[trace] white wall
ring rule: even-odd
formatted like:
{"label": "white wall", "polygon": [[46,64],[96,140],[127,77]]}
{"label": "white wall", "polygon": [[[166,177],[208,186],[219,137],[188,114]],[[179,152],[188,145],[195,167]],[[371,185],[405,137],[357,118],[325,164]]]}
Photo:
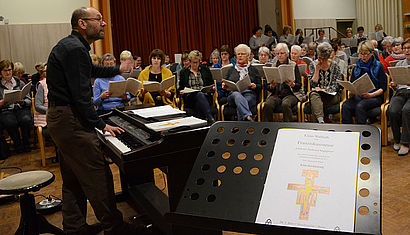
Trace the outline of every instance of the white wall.
{"label": "white wall", "polygon": [[356,19],[356,0],[294,0],[294,18],[297,19]]}
{"label": "white wall", "polygon": [[280,29],[279,15],[278,6],[278,1],[276,0],[258,0],[258,8],[259,20],[259,24],[263,29],[266,24],[268,24],[271,26],[274,31],[278,32],[282,31]]}
{"label": "white wall", "polygon": [[[66,23],[70,22],[71,16],[74,9],[84,6],[90,6],[90,0],[0,0],[0,16],[4,16],[5,20],[9,20],[9,24],[33,24],[56,23]],[[6,22],[0,22],[0,24],[4,24]]]}

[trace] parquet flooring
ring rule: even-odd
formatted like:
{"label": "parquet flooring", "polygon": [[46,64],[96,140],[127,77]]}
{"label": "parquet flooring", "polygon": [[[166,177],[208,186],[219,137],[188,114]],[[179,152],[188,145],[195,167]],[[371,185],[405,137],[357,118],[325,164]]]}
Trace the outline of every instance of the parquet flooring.
{"label": "parquet flooring", "polygon": [[[382,233],[385,235],[410,234],[410,155],[399,157],[391,145],[382,148],[382,205]],[[35,149],[31,153],[16,155],[10,157],[4,161],[0,161],[1,167],[16,167],[20,168],[24,171],[36,170],[40,169],[47,170],[55,174],[56,178],[53,183],[37,192],[33,195],[53,195],[61,198],[61,191],[62,181],[58,163],[51,163],[50,159],[47,160],[47,164],[45,168],[41,167],[40,154],[40,149]],[[0,205],[0,235],[6,235],[14,234],[19,224],[20,210],[18,201]],[[129,206],[127,202],[120,202],[117,207],[122,211],[125,221],[130,217],[138,214],[134,209]],[[51,215],[46,216],[49,222],[61,228],[62,218],[60,211]],[[160,189],[167,190],[164,183],[164,178],[161,171],[155,170],[155,177],[157,185]],[[113,173],[116,192],[120,189],[118,168],[112,163],[111,168]],[[91,224],[97,221],[90,206],[88,206],[88,213],[87,222]],[[3,172],[7,174],[13,174],[19,171],[15,169],[4,169]],[[52,147],[47,147],[47,156],[54,156]],[[44,198],[40,196],[36,196],[36,202],[40,201]],[[223,233],[227,235],[233,235],[239,233],[227,232]],[[391,132],[389,138],[391,142]]]}

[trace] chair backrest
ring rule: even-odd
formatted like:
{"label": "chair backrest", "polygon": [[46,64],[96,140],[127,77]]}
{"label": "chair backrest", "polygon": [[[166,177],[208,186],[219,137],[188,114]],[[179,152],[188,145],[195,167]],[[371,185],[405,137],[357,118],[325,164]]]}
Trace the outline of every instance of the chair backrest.
{"label": "chair backrest", "polygon": [[310,63],[314,62],[313,61],[310,57],[309,57],[303,57],[302,60],[303,62],[304,60],[305,64],[306,62],[309,67]]}

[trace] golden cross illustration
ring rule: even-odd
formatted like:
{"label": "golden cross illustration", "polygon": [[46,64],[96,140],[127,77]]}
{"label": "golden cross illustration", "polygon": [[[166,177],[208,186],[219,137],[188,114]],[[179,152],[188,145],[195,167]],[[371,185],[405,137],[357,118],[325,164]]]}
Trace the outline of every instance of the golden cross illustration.
{"label": "golden cross illustration", "polygon": [[330,194],[330,187],[326,187],[314,186],[314,178],[318,177],[319,173],[317,170],[303,170],[302,174],[305,178],[305,185],[295,184],[288,184],[288,190],[294,190],[298,191],[297,196],[296,204],[301,205],[299,217],[300,220],[309,220],[309,213],[310,207],[316,207],[317,193],[324,194]]}
{"label": "golden cross illustration", "polygon": [[175,125],[181,123],[179,122],[167,122],[169,123],[165,123],[159,126],[162,126],[160,127],[165,126],[170,126]]}

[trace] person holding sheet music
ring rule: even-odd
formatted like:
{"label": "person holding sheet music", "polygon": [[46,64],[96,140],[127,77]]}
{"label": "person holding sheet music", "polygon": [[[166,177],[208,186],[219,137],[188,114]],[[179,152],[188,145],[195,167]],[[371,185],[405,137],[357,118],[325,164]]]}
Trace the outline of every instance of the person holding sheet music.
{"label": "person holding sheet music", "polygon": [[134,56],[133,58],[134,62],[134,66],[133,70],[143,71],[142,70],[142,57],[140,56]]}
{"label": "person holding sheet music", "polygon": [[[298,65],[302,65],[302,64],[306,65],[306,68],[305,75],[309,74],[309,69],[307,63],[302,60],[301,59],[302,49],[301,47],[297,45],[293,45],[291,48],[291,57],[290,55],[291,60],[297,64]],[[308,77],[306,76],[303,77],[304,81],[304,88],[306,91],[307,87]],[[303,73],[301,73],[301,76],[303,76]]]}
{"label": "person holding sheet music", "polygon": [[333,43],[331,44],[332,50],[332,54],[331,52],[330,58],[331,60],[336,62],[336,63],[339,67],[340,70],[343,75],[347,76],[348,68],[347,62],[340,58],[340,53],[339,56],[336,56],[337,52],[338,54],[339,49],[338,45]]}
{"label": "person holding sheet music", "polygon": [[394,40],[394,38],[390,36],[388,36],[384,38],[381,43],[382,51],[379,57],[381,63],[385,58],[387,58],[392,52],[392,44]]}
{"label": "person holding sheet music", "polygon": [[267,42],[265,46],[269,48],[271,45],[275,45],[277,44],[278,36],[276,32],[274,31],[273,30],[270,25],[265,25],[265,29],[264,34],[270,39]]}
{"label": "person holding sheet music", "polygon": [[[172,73],[168,68],[165,68],[162,64],[165,60],[165,55],[162,50],[158,49],[154,49],[150,54],[149,59],[151,65],[144,69],[139,75],[138,80],[142,82],[147,81],[151,81],[160,82],[174,75]],[[169,105],[174,106],[173,102],[173,98],[176,92],[175,85],[166,90],[164,90],[157,92],[150,92],[146,91],[143,84],[140,90],[137,95],[138,99],[144,104],[151,104],[156,106],[161,105]]]}
{"label": "person holding sheet music", "polygon": [[337,50],[335,56],[339,57],[340,58],[345,61],[345,62],[347,66],[349,57],[342,49],[341,43],[341,39],[337,38],[333,38],[332,40],[331,38],[331,42],[332,46],[334,43],[337,47]]}
{"label": "person holding sheet music", "polygon": [[387,86],[387,79],[382,64],[374,58],[373,54],[374,48],[373,44],[369,41],[363,41],[358,45],[359,59],[352,72],[350,82],[352,82],[359,78],[366,73],[368,74],[376,89],[363,94],[353,94],[349,92],[349,98],[343,103],[342,110],[342,123],[349,124],[353,123],[352,117],[355,116],[357,124],[366,124],[368,111],[383,104],[383,94]]}
{"label": "person holding sheet music", "polygon": [[278,67],[283,64],[295,64],[294,72],[295,76],[295,82],[288,79],[284,82],[280,84],[272,82],[268,85],[267,90],[271,92],[266,101],[265,105],[263,109],[264,119],[267,121],[273,121],[273,114],[275,109],[278,105],[282,105],[283,115],[284,122],[288,122],[292,121],[292,107],[297,104],[298,100],[303,101],[304,97],[303,98],[304,94],[300,93],[301,87],[301,76],[298,68],[295,63],[289,59],[289,50],[287,45],[283,43],[279,43],[275,49],[275,53],[278,59],[278,60],[274,66]]}
{"label": "person holding sheet music", "polygon": [[362,41],[368,40],[368,36],[364,34],[364,28],[363,26],[359,26],[357,29],[357,34],[352,38],[357,39],[358,39],[358,43],[360,43]]}
{"label": "person holding sheet music", "polygon": [[[214,83],[211,72],[208,67],[199,64],[202,58],[202,54],[198,50],[194,50],[189,53],[188,57],[190,61],[190,68],[181,70],[180,74],[180,78],[178,84],[178,91],[184,100],[185,107],[193,109],[195,112],[195,116],[196,116],[202,119],[206,119],[209,125],[215,122],[210,110],[210,103],[212,99],[209,95],[200,91],[203,87],[213,85]],[[191,88],[199,91],[198,92],[194,92],[186,94],[185,95],[184,88]]]}
{"label": "person holding sheet music", "polygon": [[383,65],[385,73],[389,74],[388,67],[392,66],[390,64],[391,61],[402,60],[404,60],[406,57],[402,50],[402,41],[395,39],[392,44],[392,53],[386,58],[385,58],[381,61]]}
{"label": "person holding sheet music", "polygon": [[210,59],[211,63],[211,67],[215,68],[215,66],[219,63],[221,59],[219,50],[214,50],[211,54]]}
{"label": "person holding sheet music", "polygon": [[307,54],[309,58],[311,58],[313,61],[317,59],[316,54],[317,45],[319,45],[315,42],[310,42],[308,45],[308,54]]}
{"label": "person holding sheet music", "polygon": [[297,29],[295,35],[296,37],[299,36],[298,39],[297,43],[296,41],[295,44],[300,45],[302,44],[304,40],[303,33],[302,29]]}
{"label": "person holding sheet music", "polygon": [[330,40],[329,39],[325,37],[325,31],[323,29],[319,29],[318,31],[319,35],[318,39],[315,42],[318,44],[325,42],[330,43]]}
{"label": "person holding sheet music", "polygon": [[[383,30],[383,26],[380,24],[376,24],[375,27],[375,33],[376,33]],[[381,50],[384,50],[384,48],[382,49],[381,46],[382,41],[387,35],[384,31],[383,34],[383,39],[378,41],[379,46],[378,49]]]}
{"label": "person holding sheet music", "polygon": [[[125,80],[121,75],[117,75],[109,78],[97,78],[94,83],[93,92],[93,100],[94,104],[97,108],[97,113],[100,115],[109,112],[110,110],[119,106],[124,106],[124,103],[131,98],[129,93],[125,93],[120,97],[111,97],[111,93],[109,90],[109,81],[121,81]],[[111,53],[107,53],[102,56],[101,61],[102,66],[109,67],[115,67],[116,63],[115,64],[116,59]]]}
{"label": "person holding sheet music", "polygon": [[[409,151],[410,135],[410,82],[406,85],[398,85],[391,81],[390,86],[396,90],[395,95],[391,98],[390,105],[390,116],[391,124],[394,140],[394,144],[393,146],[394,150],[398,151],[398,155],[407,155]],[[410,67],[410,37],[403,42],[402,46],[406,59],[401,61],[396,64],[396,67]],[[400,127],[403,129],[400,132]]]}
{"label": "person holding sheet music", "polygon": [[303,43],[300,45],[301,49],[301,53],[300,57],[304,58],[303,57],[307,56],[308,52],[308,45],[305,43]]}
{"label": "person holding sheet music", "polygon": [[[30,109],[31,103],[31,99],[30,94],[27,94],[22,101],[21,99],[15,103],[6,103],[3,98],[0,101],[0,121],[1,125],[6,129],[14,144],[14,147],[17,153],[26,152],[31,152],[30,143],[30,132],[33,126],[33,122],[32,115]],[[25,84],[19,79],[13,77],[12,75],[14,64],[8,60],[2,60],[0,63],[1,78],[0,87],[0,97],[4,97],[4,93],[8,90],[21,90]],[[21,136],[18,129],[21,128]]]}
{"label": "person holding sheet music", "polygon": [[[221,68],[223,67],[231,64],[234,65],[236,64],[235,60],[231,59],[230,60],[231,55],[231,51],[228,45],[222,45],[219,50],[221,58],[221,59],[218,64],[214,65],[213,68]],[[218,99],[219,101],[222,97],[226,97],[227,96],[226,89],[225,91],[222,87],[222,82],[217,82],[217,87],[216,87],[218,95]]]}
{"label": "person holding sheet music", "polygon": [[177,65],[176,72],[180,71],[181,69],[188,68],[190,66],[190,62],[188,58],[188,55],[190,51],[187,50],[183,51],[183,52],[181,56],[181,62]]}
{"label": "person holding sheet music", "polygon": [[292,34],[292,28],[289,26],[285,25],[283,29],[282,34],[279,39],[279,43],[287,43],[285,44],[290,45],[288,41],[289,34],[290,35],[294,36]]}
{"label": "person holding sheet music", "polygon": [[318,59],[315,63],[314,70],[309,76],[311,87],[311,91],[309,97],[312,113],[314,117],[318,123],[324,123],[324,109],[339,102],[340,100],[340,94],[341,86],[337,82],[337,80],[343,80],[343,75],[336,61],[331,59],[331,55],[334,53],[334,49],[332,47],[329,43],[324,42],[319,45],[317,49],[318,53]]}
{"label": "person holding sheet music", "polygon": [[[248,62],[248,58],[251,51],[250,47],[244,44],[240,44],[235,48],[235,52],[237,59],[237,64],[233,67],[229,69],[224,79],[229,80],[233,82],[237,82],[243,79],[248,75],[252,83],[249,86],[249,88],[241,92],[235,91],[227,91],[227,102],[232,106],[236,107],[238,120],[253,121],[252,117],[251,108],[257,104],[257,96],[261,89],[261,79],[259,73],[259,71]],[[227,86],[222,82],[222,88],[226,90]]]}
{"label": "person holding sheet music", "polygon": [[268,48],[264,46],[259,48],[259,61],[256,61],[260,63],[258,64],[265,64],[269,62],[270,60],[270,52],[269,48]]}

